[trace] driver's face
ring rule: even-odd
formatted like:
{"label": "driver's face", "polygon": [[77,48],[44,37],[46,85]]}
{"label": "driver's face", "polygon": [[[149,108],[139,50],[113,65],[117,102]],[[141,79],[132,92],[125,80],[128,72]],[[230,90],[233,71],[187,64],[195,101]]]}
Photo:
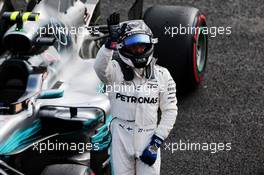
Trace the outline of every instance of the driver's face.
{"label": "driver's face", "polygon": [[131,51],[130,52],[136,55],[137,54],[143,54],[145,51],[146,46],[143,44],[136,44],[138,45],[127,46],[127,49]]}

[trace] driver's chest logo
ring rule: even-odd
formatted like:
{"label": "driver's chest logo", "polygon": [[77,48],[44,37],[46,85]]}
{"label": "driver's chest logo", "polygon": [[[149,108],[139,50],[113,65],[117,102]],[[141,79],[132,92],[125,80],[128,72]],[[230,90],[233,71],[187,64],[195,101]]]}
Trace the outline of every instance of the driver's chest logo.
{"label": "driver's chest logo", "polygon": [[124,95],[120,93],[116,93],[116,99],[119,100],[120,100],[124,102],[131,103],[136,103],[145,104],[143,103],[150,104],[156,104],[158,101],[158,97],[147,97],[139,96],[141,97],[130,96]]}
{"label": "driver's chest logo", "polygon": [[158,98],[159,91],[159,88],[158,83],[155,79],[155,81],[148,81],[146,84],[142,85],[135,85],[134,83],[125,81],[121,82],[122,90],[118,91],[115,92],[115,99],[118,100],[129,103],[151,104],[155,104],[158,103],[159,96]]}

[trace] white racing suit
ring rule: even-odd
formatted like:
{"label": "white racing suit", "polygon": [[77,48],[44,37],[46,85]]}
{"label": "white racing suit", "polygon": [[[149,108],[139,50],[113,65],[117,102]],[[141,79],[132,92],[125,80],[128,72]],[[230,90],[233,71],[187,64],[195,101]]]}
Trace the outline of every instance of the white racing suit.
{"label": "white racing suit", "polygon": [[[124,81],[123,74],[120,65],[116,60],[112,60],[113,51],[103,46],[98,52],[95,63],[94,68],[99,78],[107,85],[106,89],[109,94],[112,116],[114,118],[111,125],[112,141],[111,150],[113,173],[117,175],[156,175],[160,174],[160,151],[159,149],[157,159],[154,165],[150,166],[142,162],[139,157],[150,142],[151,138],[154,134],[163,139],[166,139],[175,122],[177,114],[177,110],[176,87],[175,83],[167,69],[156,65],[154,67],[155,79],[148,79],[137,76],[134,77],[133,81]],[[158,125],[158,111],[159,107],[161,111],[161,119]],[[113,87],[112,89],[108,87]]]}

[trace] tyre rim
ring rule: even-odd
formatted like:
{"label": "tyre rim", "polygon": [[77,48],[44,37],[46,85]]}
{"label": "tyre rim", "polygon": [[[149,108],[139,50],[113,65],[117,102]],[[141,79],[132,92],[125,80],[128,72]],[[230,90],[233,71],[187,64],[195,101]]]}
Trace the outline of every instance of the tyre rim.
{"label": "tyre rim", "polygon": [[206,35],[203,34],[204,29],[203,28],[202,26],[200,29],[200,34],[199,32],[198,39],[196,45],[196,62],[197,68],[199,73],[202,73],[205,67],[206,57],[206,48],[207,46]]}

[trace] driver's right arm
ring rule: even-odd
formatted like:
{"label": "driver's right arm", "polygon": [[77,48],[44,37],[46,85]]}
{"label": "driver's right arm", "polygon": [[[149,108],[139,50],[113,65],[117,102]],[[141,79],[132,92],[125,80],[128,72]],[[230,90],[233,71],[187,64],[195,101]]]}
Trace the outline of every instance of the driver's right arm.
{"label": "driver's right arm", "polygon": [[105,45],[103,45],[98,52],[96,58],[94,66],[95,71],[97,75],[100,79],[100,80],[106,84],[112,84],[114,81],[116,73],[114,72],[116,71],[114,67],[115,67],[114,63],[112,62],[113,50],[106,48],[105,49]]}

